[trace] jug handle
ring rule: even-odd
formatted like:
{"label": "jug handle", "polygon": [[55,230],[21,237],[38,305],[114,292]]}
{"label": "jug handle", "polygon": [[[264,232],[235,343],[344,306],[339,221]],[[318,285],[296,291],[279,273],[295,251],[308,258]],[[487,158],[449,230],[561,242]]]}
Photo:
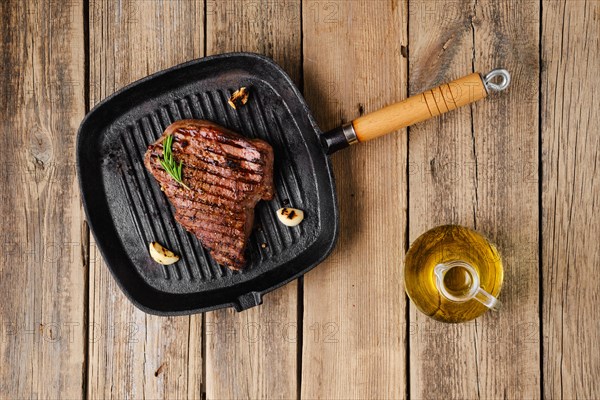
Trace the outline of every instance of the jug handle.
{"label": "jug handle", "polygon": [[474,296],[475,299],[490,309],[496,311],[501,308],[501,302],[495,297],[490,294],[480,287],[479,287],[477,291]]}

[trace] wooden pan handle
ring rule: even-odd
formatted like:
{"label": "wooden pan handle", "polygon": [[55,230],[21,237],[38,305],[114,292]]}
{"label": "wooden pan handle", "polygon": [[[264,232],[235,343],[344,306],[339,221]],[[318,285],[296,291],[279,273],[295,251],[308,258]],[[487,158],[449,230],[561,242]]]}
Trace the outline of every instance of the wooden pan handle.
{"label": "wooden pan handle", "polygon": [[364,142],[455,109],[486,97],[489,91],[501,91],[507,88],[511,81],[510,73],[504,69],[494,69],[483,77],[478,73],[474,73],[389,106],[360,117],[351,122],[322,134],[320,139],[328,155],[349,146],[359,142]]}
{"label": "wooden pan handle", "polygon": [[484,98],[488,95],[480,73],[472,73],[472,74],[411,97],[405,100],[385,107],[381,109],[357,118],[352,122],[358,141],[362,142],[373,139],[391,132],[431,118]]}

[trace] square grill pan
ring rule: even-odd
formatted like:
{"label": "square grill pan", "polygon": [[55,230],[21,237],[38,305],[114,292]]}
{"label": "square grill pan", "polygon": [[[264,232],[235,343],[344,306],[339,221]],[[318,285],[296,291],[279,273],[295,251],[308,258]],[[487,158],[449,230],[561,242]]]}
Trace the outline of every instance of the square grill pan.
{"label": "square grill pan", "polygon": [[[88,223],[108,267],[121,288],[133,303],[145,312],[161,315],[182,315],[229,307],[240,311],[261,303],[263,295],[304,274],[323,260],[333,249],[340,227],[331,164],[320,142],[320,132],[297,88],[281,68],[268,58],[250,53],[230,53],[196,60],[159,72],[125,87],[101,102],[84,118],[79,130],[77,144],[77,166],[82,199]],[[232,271],[215,263],[196,238],[175,221],[173,209],[154,178],[143,166],[143,156],[148,145],[156,140],[173,121],[190,118],[211,120],[250,138],[261,138],[272,145],[275,155],[274,173],[276,192],[274,200],[257,204],[254,228],[248,244],[248,264],[243,271]],[[180,262],[167,266],[156,264],[148,254],[149,241],[157,241],[181,256]],[[284,206],[300,208],[305,212],[305,220],[295,228],[286,227],[277,220],[275,211]],[[235,110],[226,103],[230,95],[243,85],[250,89],[248,104]]]}

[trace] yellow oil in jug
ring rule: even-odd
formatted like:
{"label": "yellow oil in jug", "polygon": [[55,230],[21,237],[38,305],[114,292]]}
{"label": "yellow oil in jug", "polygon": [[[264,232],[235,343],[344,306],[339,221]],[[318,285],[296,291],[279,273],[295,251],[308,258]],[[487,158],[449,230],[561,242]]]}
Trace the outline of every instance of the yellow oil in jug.
{"label": "yellow oil in jug", "polygon": [[[455,225],[447,225],[434,228],[421,235],[411,246],[406,256],[405,265],[405,284],[407,294],[417,308],[425,314],[437,320],[445,322],[462,322],[475,319],[489,309],[475,299],[459,302],[448,300],[438,289],[433,269],[439,264],[444,264],[454,261],[462,261],[473,267],[479,277],[480,287],[497,298],[503,282],[503,269],[501,257],[495,246],[479,233],[464,227]],[[457,297],[461,297],[471,290],[473,281],[471,274],[466,268],[460,267],[451,268],[444,276],[443,282],[448,292]]]}

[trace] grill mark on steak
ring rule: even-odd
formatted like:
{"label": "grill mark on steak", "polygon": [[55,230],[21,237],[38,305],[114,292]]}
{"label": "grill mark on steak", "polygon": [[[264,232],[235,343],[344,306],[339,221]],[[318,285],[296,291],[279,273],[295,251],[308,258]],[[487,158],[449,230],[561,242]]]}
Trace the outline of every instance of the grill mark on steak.
{"label": "grill mark on steak", "polygon": [[[270,145],[264,141],[258,142],[253,139],[249,140],[234,132],[228,130],[228,133],[234,133],[234,136],[223,136],[223,127],[206,120],[184,120],[178,122],[181,123],[180,128],[191,136],[196,138],[199,137],[218,143],[225,143],[241,149],[257,150],[263,155],[270,153]],[[188,124],[183,122],[191,122]]]}
{"label": "grill mark on steak", "polygon": [[256,183],[248,183],[241,181],[236,181],[231,178],[221,177],[217,175],[198,169],[186,166],[186,176],[189,176],[189,180],[201,180],[208,183],[235,191],[236,190],[244,192],[251,192],[256,190]]}
{"label": "grill mark on steak", "polygon": [[244,256],[242,250],[245,249],[246,243],[242,240],[236,242],[231,239],[227,241],[222,238],[226,235],[220,235],[214,232],[203,232],[204,237],[202,241],[202,245],[212,250],[211,254],[218,251],[220,254],[225,255],[232,258],[237,259]]}
{"label": "grill mark on steak", "polygon": [[[145,166],[156,178],[175,210],[175,220],[197,237],[217,263],[235,269],[241,269],[246,263],[245,250],[252,227],[254,216],[254,207],[260,199],[269,200],[274,196],[273,179],[273,151],[269,144],[259,139],[248,139],[211,122],[200,120],[182,120],[174,123],[168,127],[160,138],[149,146],[144,159]],[[163,154],[163,139],[169,135],[173,135],[173,154],[175,161],[183,163],[182,174],[184,182],[191,189],[186,189],[174,180],[160,165],[160,158]]]}
{"label": "grill mark on steak", "polygon": [[[241,180],[236,181],[236,180],[230,177],[224,177],[213,172],[198,168],[193,167],[189,165],[184,165],[185,171],[190,180],[200,180],[212,183],[222,187],[227,188],[232,190],[237,189],[242,189],[242,191],[251,191],[255,190],[257,182],[248,182]],[[165,171],[161,166],[156,168]],[[158,155],[152,156],[158,158]],[[156,162],[160,162],[157,159]]]}
{"label": "grill mark on steak", "polygon": [[[203,149],[199,146],[190,146],[189,150],[186,147],[185,151],[194,151],[194,156],[207,163],[213,165],[225,168],[231,168],[237,170],[234,172],[240,172],[250,174],[261,174],[263,170],[263,165],[243,160],[228,157]],[[173,155],[177,158],[178,154],[183,153],[183,149],[175,144],[173,147]]]}
{"label": "grill mark on steak", "polygon": [[[213,192],[224,198],[235,202],[247,196],[243,196],[249,192],[238,191],[229,187],[224,187],[218,184],[202,180],[188,179],[187,185],[192,189],[199,192],[204,192],[208,193]],[[169,176],[166,171],[157,169],[155,174],[166,180]],[[174,190],[179,190],[182,188],[176,183],[172,184]]]}
{"label": "grill mark on steak", "polygon": [[163,185],[164,192],[169,196],[182,201],[201,201],[205,204],[209,204],[215,207],[222,207],[233,212],[242,212],[244,208],[240,201],[246,199],[232,200],[228,199],[221,194],[223,193],[213,191],[209,192],[196,189],[189,190],[181,187],[176,183],[174,183]]}
{"label": "grill mark on steak", "polygon": [[[240,180],[247,183],[260,183],[263,179],[261,175],[253,171],[249,171],[239,168],[236,170],[232,170],[231,167],[226,164],[223,166],[204,157],[199,157],[193,154],[181,154],[179,151],[176,155],[176,160],[181,160],[183,164],[191,168],[206,170],[212,173],[229,179]],[[163,153],[161,147],[159,151],[153,151],[152,155],[156,157],[162,157]]]}
{"label": "grill mark on steak", "polygon": [[[203,150],[220,155],[221,156],[241,161],[246,161],[263,166],[264,162],[261,157],[265,154],[257,150],[245,148],[241,148],[224,143],[214,143],[202,137],[196,144],[192,144],[192,146],[201,148]],[[183,134],[176,132],[174,138],[179,139],[178,146],[182,149],[190,145],[190,143]]]}
{"label": "grill mark on steak", "polygon": [[224,266],[230,264],[235,263],[239,265],[244,265],[245,261],[244,259],[235,258],[235,257],[228,254],[222,254],[219,250],[209,247],[205,245],[204,247],[209,250],[209,252],[214,260],[219,264]]}
{"label": "grill mark on steak", "polygon": [[[231,241],[223,241],[222,236],[212,232],[202,232],[203,237],[202,242],[203,246],[209,249],[212,257],[215,252],[232,259],[245,260],[243,252],[246,246],[245,242],[236,243]],[[226,265],[230,267],[236,265],[231,263]]]}
{"label": "grill mark on steak", "polygon": [[246,219],[237,212],[226,210],[218,206],[210,204],[206,204],[199,201],[189,200],[179,198],[178,200],[181,204],[180,209],[184,207],[189,210],[193,212],[201,212],[210,214],[215,216],[215,218],[220,218],[227,221],[232,220],[239,221],[243,222]]}
{"label": "grill mark on steak", "polygon": [[[211,257],[221,265],[226,266],[230,268],[238,269],[240,268],[235,268],[235,265],[243,265],[241,262],[243,259],[245,264],[245,257],[240,258],[239,254],[240,254],[239,250],[233,249],[231,250],[224,248],[222,242],[214,243],[209,243],[205,242],[201,243],[203,247],[209,250]],[[216,253],[220,255],[222,260],[228,260],[225,262],[219,260],[215,257]]]}
{"label": "grill mark on steak", "polygon": [[[264,147],[263,143],[252,143],[250,146],[242,141],[249,140],[245,138],[241,141],[231,140],[222,136],[218,131],[206,126],[202,128],[198,129],[191,127],[182,128],[186,131],[184,135],[180,132],[174,132],[175,139],[181,138],[185,140],[186,133],[195,139],[192,145],[199,145],[203,148],[218,149],[225,153],[233,155],[245,160],[251,160],[256,159],[259,163],[264,157],[270,153],[270,145]],[[184,144],[189,145],[190,141]]]}
{"label": "grill mark on steak", "polygon": [[221,225],[228,228],[234,228],[240,230],[244,230],[244,219],[242,218],[237,219],[224,215],[214,215],[209,212],[212,210],[200,210],[193,208],[186,209],[180,209],[176,212],[183,217],[188,218],[193,221],[195,220],[202,221],[208,221],[212,223]]}
{"label": "grill mark on steak", "polygon": [[232,255],[237,257],[239,252],[246,247],[246,242],[245,238],[235,238],[225,234],[209,230],[204,228],[204,226],[202,227],[203,241],[210,245],[216,245],[218,249],[224,253]]}
{"label": "grill mark on steak", "polygon": [[204,229],[208,232],[218,233],[222,235],[230,236],[231,238],[244,240],[246,235],[245,236],[244,228],[240,228],[235,226],[229,225],[224,225],[217,221],[212,221],[209,219],[203,219],[195,218],[191,216],[179,213],[175,215],[177,221],[181,224],[193,224],[198,223],[202,224],[202,229]]}
{"label": "grill mark on steak", "polygon": [[175,217],[182,221],[193,224],[198,222],[202,224],[202,228],[212,232],[216,232],[224,235],[228,235],[232,237],[244,239],[244,228],[239,226],[234,225],[230,225],[224,224],[219,221],[215,221],[209,218],[200,217],[193,215],[185,214],[181,213],[177,213]]}
{"label": "grill mark on steak", "polygon": [[182,189],[175,184],[165,182],[165,186],[162,187],[162,191],[165,193],[172,203],[175,201],[179,205],[175,208],[187,208],[206,211],[214,214],[218,214],[228,218],[230,217],[242,220],[242,216],[234,217],[244,210],[240,207],[236,207],[233,209],[225,207],[222,202],[216,202],[209,201],[216,196],[211,196],[211,199],[207,199],[201,195],[196,196],[182,192]]}

